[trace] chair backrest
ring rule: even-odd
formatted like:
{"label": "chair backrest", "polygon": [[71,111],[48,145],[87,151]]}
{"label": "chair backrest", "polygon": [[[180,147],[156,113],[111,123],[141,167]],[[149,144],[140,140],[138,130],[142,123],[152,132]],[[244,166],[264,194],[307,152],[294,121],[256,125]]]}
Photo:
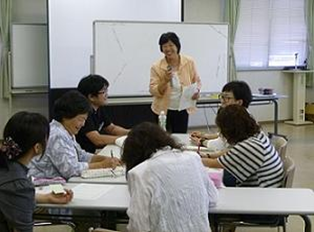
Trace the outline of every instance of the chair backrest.
{"label": "chair backrest", "polygon": [[287,142],[287,141],[284,137],[272,135],[271,139],[270,137],[271,142],[275,148],[282,160],[284,162],[286,158]]}
{"label": "chair backrest", "polygon": [[287,156],[286,155],[284,162],[283,160],[284,170],[284,178],[282,184],[283,187],[286,188],[291,188],[293,184],[294,175],[296,167],[295,168],[295,164],[291,157]]}

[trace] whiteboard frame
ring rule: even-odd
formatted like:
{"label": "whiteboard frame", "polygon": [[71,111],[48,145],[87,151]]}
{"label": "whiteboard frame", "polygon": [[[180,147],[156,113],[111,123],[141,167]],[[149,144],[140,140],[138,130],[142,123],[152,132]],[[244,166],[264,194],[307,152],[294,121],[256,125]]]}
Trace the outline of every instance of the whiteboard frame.
{"label": "whiteboard frame", "polygon": [[[226,35],[227,39],[226,40],[227,44],[223,46],[225,46],[225,57],[223,58],[225,63],[225,73],[224,77],[221,82],[218,83],[219,87],[213,90],[207,90],[202,83],[202,93],[204,94],[206,93],[219,92],[223,86],[229,79],[229,53],[230,37],[229,24],[225,23],[196,23],[174,22],[164,22],[146,21],[142,22],[138,21],[126,21],[100,20],[96,20],[93,24],[93,58],[94,62],[93,66],[93,70],[97,72],[97,60],[96,62],[97,57],[96,38],[97,34],[96,29],[96,24],[103,23],[108,23],[108,26],[116,24],[158,24],[158,26],[163,25],[167,26],[176,25],[180,25],[179,28],[183,25],[192,26],[208,26],[213,28],[216,26],[226,26],[225,31],[226,29]],[[139,99],[143,97],[150,96],[148,89],[148,83],[147,86],[147,92],[144,94],[131,94],[121,95],[114,93],[116,92],[110,93],[109,91],[109,95],[110,99],[117,98],[121,100],[117,100],[122,103],[126,98],[133,98],[134,100]],[[156,51],[159,52],[159,57],[155,61],[159,58],[159,59],[163,57],[163,54],[159,50],[158,39],[160,34],[155,38],[156,42]],[[109,81],[111,86],[108,88],[112,89],[111,77],[108,78],[108,76],[102,73],[95,73],[105,76]],[[178,35],[181,41],[182,47],[186,46],[185,45],[182,38],[179,33]],[[150,66],[147,67],[148,73],[147,77],[149,82],[149,72]],[[200,80],[204,83],[204,79],[202,80],[202,75]],[[170,30],[166,29],[162,33]],[[198,66],[197,61],[195,66],[199,67]],[[182,52],[183,55],[187,53]],[[186,54],[189,55],[191,54]]]}
{"label": "whiteboard frame", "polygon": [[92,25],[94,20],[136,20],[143,21],[147,20],[152,21],[182,21],[183,13],[183,0],[158,0],[160,1],[152,0],[47,0],[49,32],[49,83],[50,89],[61,89],[76,88],[81,78],[91,73],[89,60],[92,53]]}
{"label": "whiteboard frame", "polygon": [[[48,28],[46,23],[12,23],[11,28],[10,53],[10,86],[12,94],[27,93],[43,93],[47,92],[48,86],[48,34],[47,36]],[[22,32],[24,37],[20,37]],[[42,30],[46,30],[43,33]]]}

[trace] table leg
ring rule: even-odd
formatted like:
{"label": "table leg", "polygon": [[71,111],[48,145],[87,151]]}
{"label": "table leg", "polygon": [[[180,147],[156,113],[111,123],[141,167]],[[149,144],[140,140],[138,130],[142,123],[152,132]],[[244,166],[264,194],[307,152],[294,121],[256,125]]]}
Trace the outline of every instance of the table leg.
{"label": "table leg", "polygon": [[274,104],[274,134],[277,135],[278,135],[278,103],[276,99],[272,100]]}
{"label": "table leg", "polygon": [[304,221],[305,228],[304,231],[307,232],[312,232],[311,225],[311,221],[309,217],[307,216],[309,215],[300,215]]}

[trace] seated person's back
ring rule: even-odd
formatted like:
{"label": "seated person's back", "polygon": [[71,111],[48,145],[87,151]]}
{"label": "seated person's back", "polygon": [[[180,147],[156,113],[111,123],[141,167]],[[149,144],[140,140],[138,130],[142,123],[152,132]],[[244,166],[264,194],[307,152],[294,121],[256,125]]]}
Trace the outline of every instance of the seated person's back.
{"label": "seated person's back", "polygon": [[[151,201],[136,201],[131,204],[128,213],[138,217],[145,218],[150,225],[149,231],[190,231],[198,228],[198,231],[208,231],[209,225],[207,220],[208,216],[208,207],[211,202],[209,197],[212,193],[212,186],[210,186],[209,178],[205,170],[201,171],[203,168],[199,158],[195,153],[189,154],[186,152],[166,150],[157,152],[152,158],[142,163],[129,171],[128,176],[131,191],[138,189],[142,190],[141,194],[145,199],[145,195],[151,196]],[[144,204],[149,204],[149,211],[140,211],[136,212],[139,206],[135,204]]]}
{"label": "seated person's back", "polygon": [[238,143],[233,147],[224,155],[223,155],[218,158],[218,162],[230,172],[237,180],[236,185],[244,187],[281,187],[282,180],[283,176],[283,167],[282,162],[276,150],[271,144],[269,139],[264,132],[260,132],[258,135],[248,138],[248,139]]}
{"label": "seated person's back", "polygon": [[[128,227],[129,231],[142,231],[161,232],[176,231],[180,232],[189,231],[210,231],[208,217],[209,206],[215,205],[217,198],[217,191],[214,185],[204,167],[199,156],[194,152],[182,152],[177,145],[171,146],[174,142],[170,136],[164,131],[156,125],[151,123],[143,123],[132,129],[125,142],[122,159],[126,164],[129,189],[131,198],[129,207],[127,212],[130,219]],[[160,147],[156,152],[150,153],[151,149],[145,149],[148,145],[145,141],[152,139],[151,147],[165,145],[157,139],[161,137],[166,137],[165,141],[171,141],[168,145]],[[148,151],[142,157],[130,154],[129,150],[135,148],[134,144],[138,145],[142,148],[136,149],[139,154],[143,151]],[[134,166],[134,162],[136,163],[141,159],[143,161]],[[155,136],[156,141],[153,141]]]}

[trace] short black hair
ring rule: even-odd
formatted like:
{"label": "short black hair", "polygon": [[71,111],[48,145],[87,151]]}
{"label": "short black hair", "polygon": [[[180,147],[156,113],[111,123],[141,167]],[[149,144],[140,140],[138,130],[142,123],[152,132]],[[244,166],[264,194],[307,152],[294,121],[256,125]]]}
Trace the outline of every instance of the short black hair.
{"label": "short black hair", "polygon": [[[46,141],[48,138],[50,129],[48,120],[42,115],[38,113],[34,113],[25,111],[20,111],[22,112],[15,113],[9,120],[6,124],[3,133],[3,138],[5,142],[10,139],[17,145],[20,150],[19,152],[17,150],[13,151],[19,153],[14,154],[14,158],[11,160],[16,160],[20,158],[28,152],[36,143],[40,143],[45,151]],[[7,166],[5,161],[7,158],[4,151],[0,150],[0,167],[5,167]]]}
{"label": "short black hair", "polygon": [[86,98],[90,94],[93,96],[97,96],[100,90],[104,89],[102,88],[107,88],[109,87],[109,83],[103,76],[94,74],[92,74],[82,78],[79,83],[77,88],[79,92],[83,94]]}
{"label": "short black hair", "polygon": [[126,170],[127,172],[139,164],[150,158],[154,153],[163,148],[167,146],[171,148],[181,149],[181,145],[176,142],[169,134],[156,124],[149,122],[143,122],[133,127],[129,133],[125,141],[123,148],[123,153],[121,157],[122,162],[126,165]]}
{"label": "short black hair", "polygon": [[168,33],[163,33],[160,37],[159,41],[160,49],[161,53],[162,51],[162,45],[170,41],[174,43],[176,46],[178,50],[178,54],[180,53],[181,47],[180,40],[178,36],[173,32],[166,32]]}
{"label": "short black hair", "polygon": [[242,106],[243,106],[246,108],[248,108],[252,100],[252,95],[251,90],[249,86],[246,82],[236,80],[238,81],[233,81],[229,82],[223,87],[222,92],[232,92],[236,100],[242,100],[243,102]]}
{"label": "short black hair", "polygon": [[72,90],[67,92],[58,99],[55,101],[54,108],[54,116],[53,118],[59,122],[60,122],[64,119],[70,119],[76,117],[77,115],[84,114],[88,113],[91,109],[91,106],[87,98],[79,92],[75,90]]}

